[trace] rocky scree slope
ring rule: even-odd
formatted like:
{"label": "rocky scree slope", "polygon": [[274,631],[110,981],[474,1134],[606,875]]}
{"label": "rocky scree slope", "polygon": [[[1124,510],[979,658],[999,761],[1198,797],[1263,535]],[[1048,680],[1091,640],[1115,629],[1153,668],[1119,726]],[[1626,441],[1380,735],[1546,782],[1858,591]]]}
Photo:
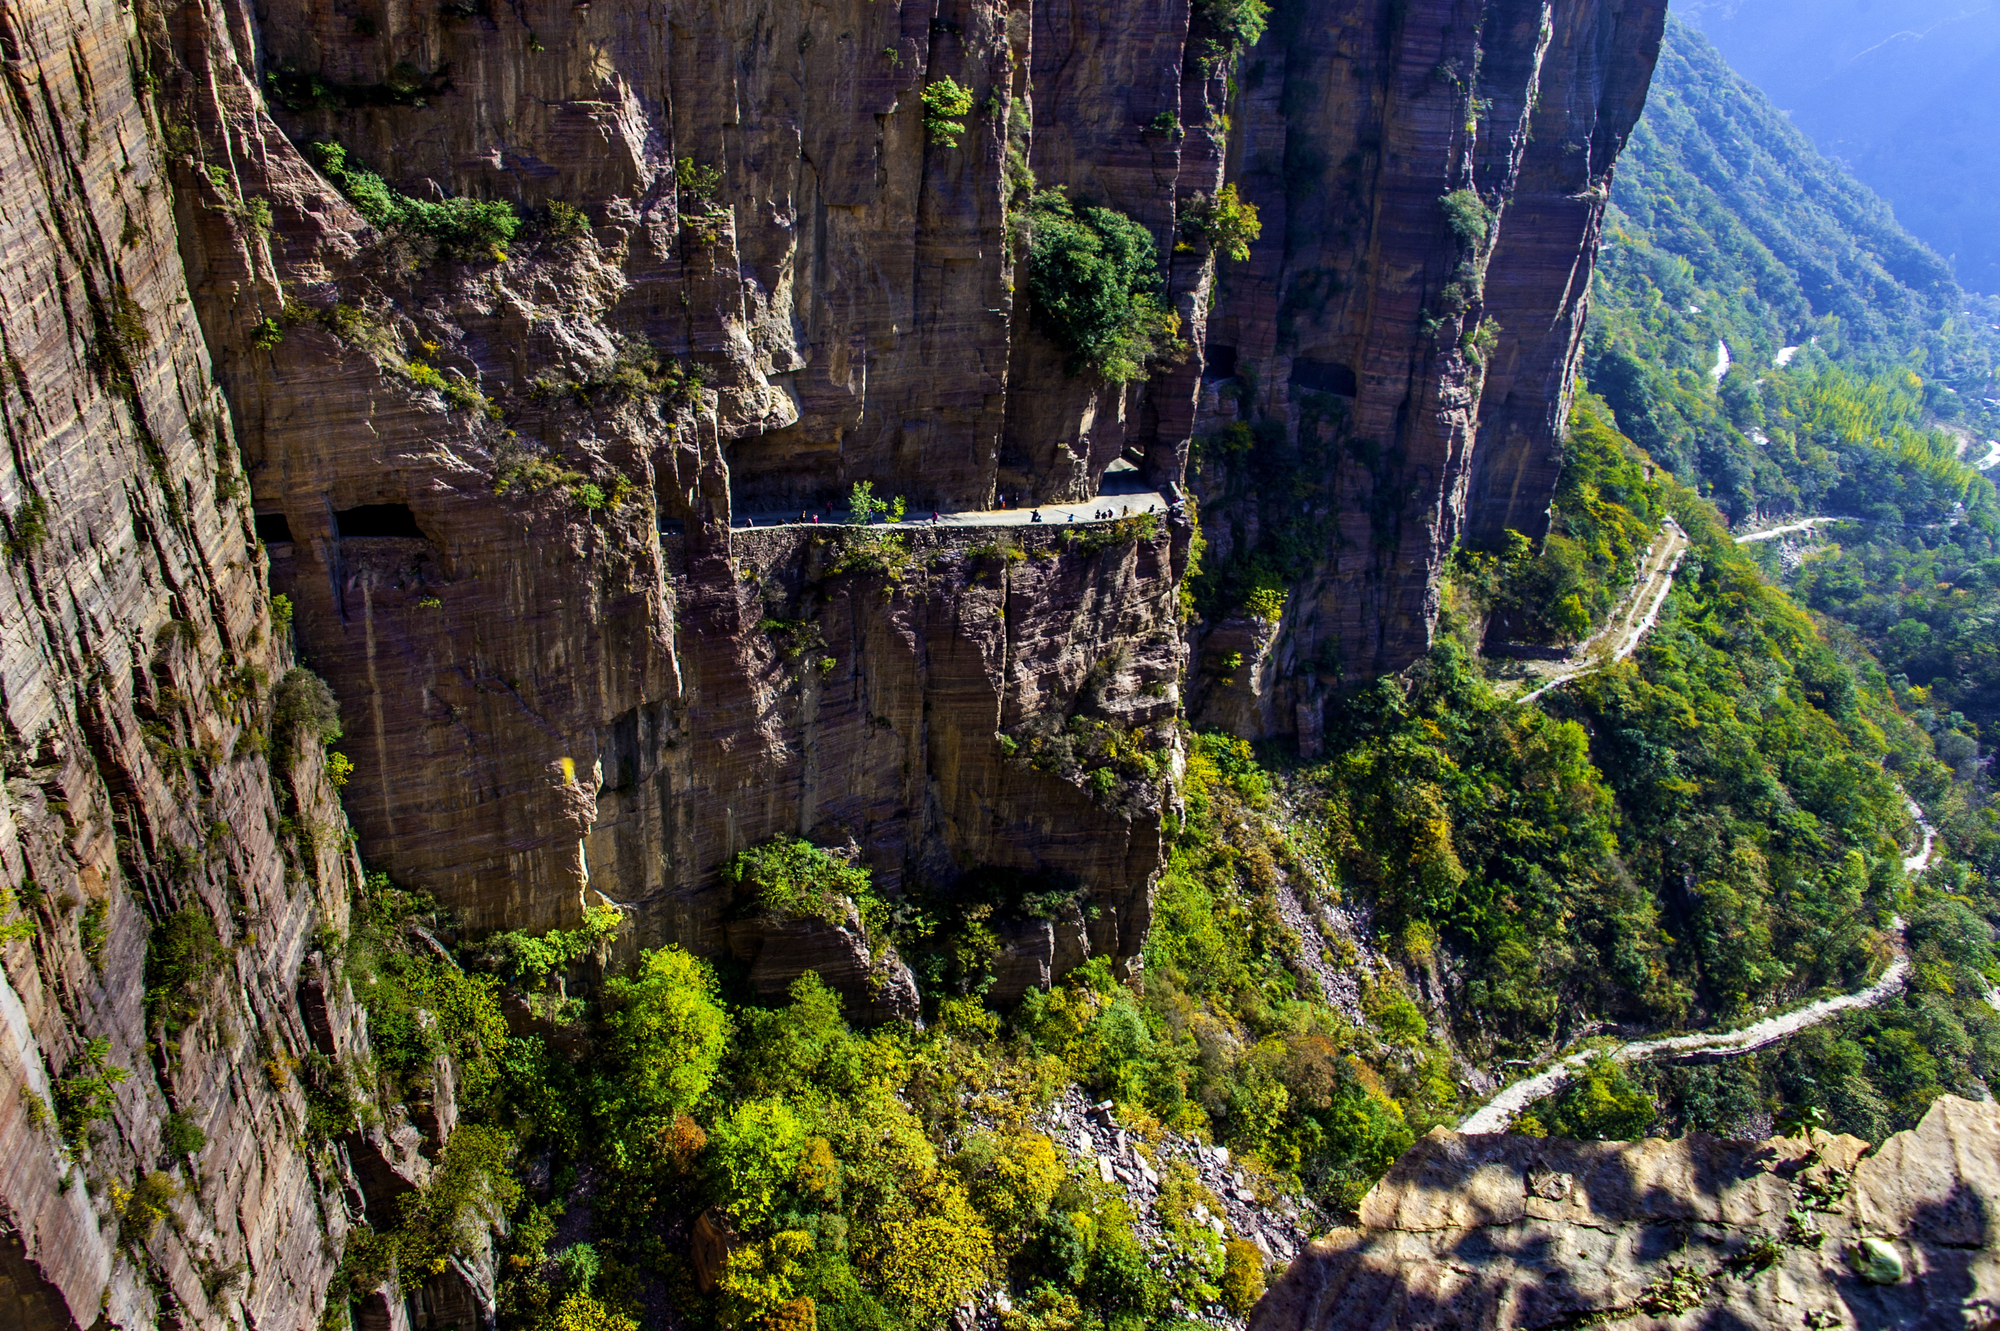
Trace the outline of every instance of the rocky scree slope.
{"label": "rocky scree slope", "polygon": [[[315,951],[359,884],[352,828],[369,859],[482,927],[548,928],[607,898],[635,916],[632,943],[729,947],[718,865],[778,832],[852,843],[885,889],[989,866],[1087,885],[1093,910],[1010,937],[1010,983],[1037,984],[1094,951],[1133,956],[1144,932],[1164,788],[1102,790],[1010,758],[1003,740],[1081,713],[1140,735],[1171,771],[1185,647],[1177,592],[1196,539],[1189,509],[1094,540],[753,536],[731,529],[736,506],[828,500],[858,480],[942,508],[1089,497],[1121,456],[1177,492],[1198,416],[1224,414],[1204,357],[1220,317],[1242,395],[1293,440],[1319,392],[1354,422],[1306,560],[1317,580],[1254,673],[1259,700],[1304,660],[1399,666],[1427,645],[1438,560],[1468,521],[1479,430],[1506,419],[1529,512],[1558,436],[1604,177],[1643,96],[1664,6],[1645,2],[1298,4],[1232,75],[1211,20],[1183,5],[684,4],[362,7],[86,1],[0,9],[8,95],[0,162],[9,228],[5,350],[4,767],[0,856],[17,921],[4,946],[0,1296],[21,1326],[311,1325],[350,1218],[392,1203],[451,1127],[447,1102],[308,1148],[301,1067],[367,1054],[365,1023]],[[1025,171],[1147,228],[1191,354],[1130,385],[1071,375],[1018,296]],[[404,201],[501,200],[530,224],[474,240],[367,220],[361,166]],[[1231,176],[1266,210],[1266,239],[1229,291],[1190,215]],[[313,709],[284,691],[292,635],[341,700],[353,773],[336,798]],[[922,88],[948,74],[976,96],[958,144],[926,130]],[[1302,672],[1294,706],[1243,708],[1249,730],[1305,734],[1324,673]],[[1217,554],[1251,547],[1263,518],[1221,498]],[[1482,224],[1438,201],[1476,189]],[[1481,304],[1509,282],[1516,323]]]}

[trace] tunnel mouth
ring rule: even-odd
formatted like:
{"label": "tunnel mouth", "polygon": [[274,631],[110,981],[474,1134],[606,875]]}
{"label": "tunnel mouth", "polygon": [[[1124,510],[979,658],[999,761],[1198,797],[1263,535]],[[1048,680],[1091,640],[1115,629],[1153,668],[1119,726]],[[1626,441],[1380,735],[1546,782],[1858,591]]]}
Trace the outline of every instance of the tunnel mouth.
{"label": "tunnel mouth", "polygon": [[257,539],[266,546],[292,543],[294,539],[287,517],[283,512],[254,514],[254,528]]}
{"label": "tunnel mouth", "polygon": [[1311,359],[1293,360],[1289,382],[1293,389],[1321,393],[1348,398],[1358,397],[1358,380],[1354,370],[1349,365],[1335,361]]}
{"label": "tunnel mouth", "polygon": [[371,504],[338,511],[334,515],[338,534],[343,539],[371,539],[384,538],[427,539],[410,508],[402,504]]}

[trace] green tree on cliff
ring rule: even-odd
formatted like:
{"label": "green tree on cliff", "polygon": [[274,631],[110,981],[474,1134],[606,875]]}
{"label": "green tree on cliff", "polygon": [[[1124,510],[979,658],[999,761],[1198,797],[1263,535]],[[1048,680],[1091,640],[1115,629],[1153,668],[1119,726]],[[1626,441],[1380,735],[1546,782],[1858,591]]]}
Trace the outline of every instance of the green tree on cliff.
{"label": "green tree on cliff", "polygon": [[1155,363],[1177,359],[1186,353],[1179,316],[1160,299],[1156,245],[1151,233],[1134,219],[1109,208],[1072,205],[1061,187],[1037,192],[1029,203],[1030,235],[1028,285],[1037,325],[1066,353],[1066,372],[1072,375],[1092,373],[1115,385],[1143,378]]}

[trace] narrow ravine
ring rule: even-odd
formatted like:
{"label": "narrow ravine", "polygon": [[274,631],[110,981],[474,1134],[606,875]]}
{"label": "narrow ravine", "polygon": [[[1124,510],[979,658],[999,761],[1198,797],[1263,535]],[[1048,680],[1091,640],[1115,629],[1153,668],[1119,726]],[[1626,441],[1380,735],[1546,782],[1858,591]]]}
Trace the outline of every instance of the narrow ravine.
{"label": "narrow ravine", "polygon": [[[1901,991],[1911,966],[1904,936],[1904,922],[1899,915],[1892,922],[1889,938],[1895,955],[1880,977],[1861,990],[1820,1000],[1737,1029],[1644,1039],[1606,1049],[1588,1049],[1569,1054],[1537,1074],[1510,1085],[1458,1124],[1462,1133],[1502,1133],[1524,1109],[1559,1090],[1592,1059],[1607,1056],[1623,1064],[1689,1056],[1732,1057],[1760,1050],[1845,1012],[1874,1007]],[[1921,874],[1932,863],[1937,835],[1918,805],[1905,794],[1907,807],[1922,834],[1919,848],[1903,860],[1906,875]],[[1654,602],[1653,607],[1625,647],[1613,659],[1624,659],[1653,626],[1672,582],[1669,576],[1664,589],[1647,588],[1637,600]],[[1751,543],[1837,519],[1816,518],[1791,526],[1737,538],[1737,544]],[[1527,702],[1559,684],[1603,668],[1601,660],[1540,688],[1521,701]],[[2000,990],[1993,1002],[2000,1009]]]}

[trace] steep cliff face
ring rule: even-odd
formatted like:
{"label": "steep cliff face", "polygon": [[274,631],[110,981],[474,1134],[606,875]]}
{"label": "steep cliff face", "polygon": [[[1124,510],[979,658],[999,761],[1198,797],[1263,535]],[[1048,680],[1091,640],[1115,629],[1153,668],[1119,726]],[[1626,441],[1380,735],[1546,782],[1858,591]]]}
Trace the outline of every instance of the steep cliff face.
{"label": "steep cliff face", "polygon": [[[1182,733],[1191,507],[1069,529],[747,530],[741,518],[822,505],[864,480],[924,511],[1095,498],[1117,462],[1177,500],[1196,433],[1241,421],[1295,486],[1245,497],[1242,472],[1204,462],[1213,561],[1279,541],[1310,570],[1279,621],[1213,615],[1205,651],[1239,638],[1250,663],[1211,703],[1245,732],[1316,734],[1318,689],[1423,650],[1443,552],[1491,515],[1466,512],[1468,484],[1522,526],[1546,494],[1605,173],[1642,94],[1660,19],[1655,2],[1293,4],[1234,72],[1208,16],[1188,5],[872,0],[398,5],[202,0],[0,4],[8,96],[0,170],[6,239],[0,670],[4,948],[0,1304],[26,1326],[311,1325],[352,1215],[378,1211],[423,1172],[407,1124],[308,1148],[300,1066],[366,1056],[366,1030],[315,940],[344,921],[362,856],[454,909],[470,929],[553,927],[606,898],[628,908],[630,944],[735,951],[772,992],[807,965],[846,964],[849,1001],[895,1010],[849,930],[808,937],[729,897],[718,871],[734,852],[785,833],[850,847],[886,895],[984,891],[1040,904],[994,915],[1005,1001],[1098,953],[1129,960],[1143,942]],[[1072,375],[1020,297],[1028,176],[1143,225],[1191,353],[1128,385]],[[341,791],[278,704],[293,645],[341,699],[352,774]],[[1264,240],[1217,292],[1215,258],[1188,217],[1229,175],[1264,209]],[[922,90],[949,75],[974,98],[958,143],[927,127]],[[522,228],[452,230],[451,199],[507,202]],[[390,197],[430,223],[378,226]]]}
{"label": "steep cliff face", "polygon": [[[1187,549],[1187,524],[1116,600],[1030,604],[990,643],[972,696],[902,715],[893,677],[846,658],[807,712],[779,703],[732,514],[827,501],[861,479],[929,508],[1089,496],[1121,454],[1176,477],[1194,400],[1192,367],[1124,388],[1063,376],[1058,353],[1018,315],[1007,217],[1009,128],[1043,180],[1138,217],[1169,247],[1179,190],[1220,178],[1208,102],[1222,96],[1219,77],[1185,86],[1189,14],[1169,7],[1133,25],[1098,11],[862,4],[822,11],[783,6],[554,7],[473,15],[179,8],[162,16],[170,105],[193,133],[176,164],[195,299],[235,411],[279,586],[299,604],[301,642],[351,710],[348,804],[372,861],[457,907],[471,925],[545,927],[576,916],[590,892],[639,908],[638,941],[720,942],[719,865],[744,845],[842,820],[885,882],[998,866],[1084,881],[1111,901],[1142,895],[1158,855],[1105,849],[1158,842],[1154,811],[1106,812],[1065,781],[1030,770],[985,789],[965,774],[1001,767],[1000,723],[1117,652],[1174,673],[1172,590]],[[589,216],[581,235],[534,224],[506,253],[450,256],[369,227],[300,155],[307,141],[336,141],[407,194],[499,196],[529,211],[567,202]],[[976,94],[960,147],[925,133],[919,89],[947,74]],[[1197,333],[1212,264],[1202,253],[1176,256],[1171,288]],[[873,607],[837,632],[861,648],[900,627]],[[894,768],[851,765],[884,748],[883,718],[905,727]],[[1141,133],[1163,111],[1194,126],[1184,134]],[[684,365],[707,386],[658,391]],[[936,647],[911,627],[920,678]],[[1038,389],[1010,395],[1010,372]]]}
{"label": "steep cliff face", "polygon": [[[1237,372],[1232,412],[1278,423],[1297,474],[1280,538],[1310,569],[1285,622],[1241,673],[1250,699],[1212,713],[1254,733],[1313,732],[1323,680],[1403,664],[1426,645],[1440,560],[1461,531],[1489,367],[1505,391],[1486,413],[1505,525],[1530,525],[1552,468],[1603,177],[1642,94],[1661,7],[1462,4],[1288,7],[1233,83],[1208,20],[1180,5],[1134,13],[1050,4],[562,7],[351,13],[316,6],[182,7],[161,15],[169,103],[192,134],[176,164],[195,299],[238,421],[279,584],[300,604],[302,642],[353,709],[351,810],[372,859],[488,926],[571,920],[591,892],[640,907],[640,941],[716,936],[716,865],[747,843],[817,821],[788,772],[804,732],[766,709],[740,593],[733,516],[827,501],[859,479],[942,508],[1090,497],[1120,457],[1171,491],[1182,479],[1208,344]],[[1022,172],[1137,219],[1154,235],[1191,355],[1130,386],[1071,376],[1018,298]],[[499,252],[454,252],[370,227],[300,153],[333,141],[413,198],[498,197],[544,219]],[[1003,794],[982,837],[947,819],[880,836],[870,860],[889,876],[983,863],[988,844],[1041,847],[1035,829],[1074,794],[1033,780]],[[1241,180],[1266,215],[1266,237],[1215,308],[1213,256],[1182,227],[1190,202],[1221,184],[1232,95]],[[958,147],[926,129],[921,89],[948,75],[975,98]],[[1273,516],[1217,493],[1214,557],[1255,551]],[[1038,872],[1073,876],[1101,869],[1052,845],[1032,851]],[[924,736],[908,760],[934,781],[960,759]],[[1526,169],[1531,237],[1509,242],[1505,214]],[[603,758],[615,748],[653,793],[607,785]],[[817,722],[815,743],[860,751],[864,738]],[[660,392],[677,365],[698,368],[707,386]],[[1115,897],[1144,886],[1137,863],[1101,885]],[[556,203],[583,209],[588,228],[553,226]],[[981,713],[1018,707],[1000,676]],[[1473,224],[1438,203],[1455,189],[1472,201]]]}
{"label": "steep cliff face", "polygon": [[[1211,563],[1226,571],[1209,657],[1253,649],[1227,685],[1207,688],[1206,712],[1244,733],[1317,735],[1320,699],[1338,681],[1400,668],[1428,648],[1442,563],[1454,542],[1489,543],[1511,526],[1538,535],[1553,486],[1608,172],[1640,111],[1665,20],[1663,3],[1413,1],[1402,5],[1285,7],[1241,66],[1237,161],[1243,193],[1262,207],[1264,238],[1245,265],[1227,266],[1209,329],[1209,364],[1198,428],[1212,439],[1194,478],[1205,509]],[[1240,595],[1253,586],[1290,589],[1281,631],[1248,643]]]}
{"label": "steep cliff face", "polygon": [[[301,962],[319,928],[342,918],[356,865],[314,745],[287,764],[268,748],[273,688],[291,660],[271,610],[228,414],[191,308],[175,239],[174,197],[132,70],[145,67],[126,13],[106,2],[0,7],[7,98],[0,119],[0,230],[8,257],[0,312],[6,451],[0,474],[7,547],[0,561],[0,939],[0,1320],[11,1326],[306,1325],[316,1313],[347,1221],[338,1165],[303,1146],[304,1099],[295,1069],[312,1047],[295,999]],[[161,944],[178,927],[189,944],[178,967]]]}
{"label": "steep cliff face", "polygon": [[1643,109],[1663,31],[1660,10],[1645,5],[1607,5],[1575,1],[1558,6],[1527,123],[1527,141],[1506,207],[1485,291],[1486,313],[1501,329],[1488,364],[1461,540],[1475,549],[1496,549],[1510,528],[1538,540],[1548,529],[1547,509],[1561,466],[1560,448],[1581,351],[1589,291],[1613,167]]}

